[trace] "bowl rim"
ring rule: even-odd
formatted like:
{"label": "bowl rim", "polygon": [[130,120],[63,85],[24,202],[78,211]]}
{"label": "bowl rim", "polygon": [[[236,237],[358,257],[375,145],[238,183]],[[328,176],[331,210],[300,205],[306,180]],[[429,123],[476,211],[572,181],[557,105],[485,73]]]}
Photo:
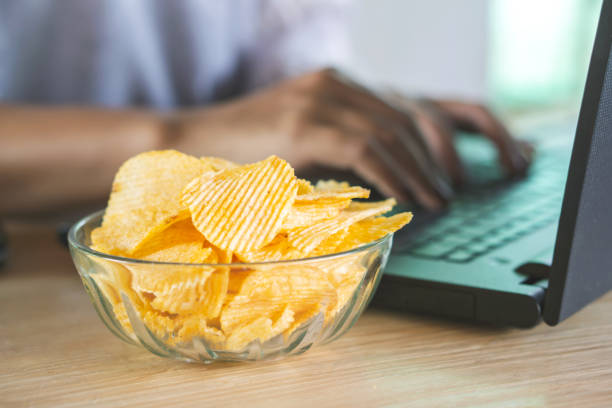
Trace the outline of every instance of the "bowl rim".
{"label": "bowl rim", "polygon": [[311,257],[287,260],[268,261],[241,263],[190,263],[176,262],[154,261],[113,255],[97,251],[81,242],[76,237],[77,231],[81,230],[85,225],[90,223],[97,217],[101,218],[106,209],[102,209],[92,213],[82,218],[72,225],[68,233],[68,242],[70,247],[83,251],[91,255],[114,261],[118,261],[124,263],[132,263],[152,265],[181,266],[203,266],[212,267],[225,266],[237,268],[243,268],[251,266],[260,266],[286,264],[296,264],[303,263],[307,261],[320,261],[332,259],[360,252],[379,245],[388,240],[392,240],[394,233],[390,233],[376,240],[349,250],[335,253]]}

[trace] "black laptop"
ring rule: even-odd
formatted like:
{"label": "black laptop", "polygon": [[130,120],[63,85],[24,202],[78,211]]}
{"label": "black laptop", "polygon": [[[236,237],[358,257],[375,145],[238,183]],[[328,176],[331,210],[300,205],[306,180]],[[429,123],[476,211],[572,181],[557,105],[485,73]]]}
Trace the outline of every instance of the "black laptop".
{"label": "black laptop", "polygon": [[[501,181],[493,158],[481,154],[475,140],[466,139],[462,148],[469,161],[473,180],[443,214],[416,213],[413,223],[396,235],[392,253],[373,303],[399,309],[504,325],[531,327],[542,319],[551,326],[557,324],[612,288],[612,0],[604,0],[577,126],[544,127],[530,136],[537,144],[537,156],[527,178],[517,181]],[[576,129],[572,148],[570,131]]]}

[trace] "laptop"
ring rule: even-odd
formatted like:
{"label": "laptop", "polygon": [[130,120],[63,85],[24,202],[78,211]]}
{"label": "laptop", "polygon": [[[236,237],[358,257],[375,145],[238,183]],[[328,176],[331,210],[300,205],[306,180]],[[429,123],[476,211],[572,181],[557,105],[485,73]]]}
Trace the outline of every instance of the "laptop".
{"label": "laptop", "polygon": [[474,179],[443,214],[430,214],[416,211],[413,223],[396,235],[392,252],[372,304],[407,311],[412,311],[502,325],[531,327],[543,320],[550,325],[558,324],[612,288],[612,0],[604,0],[573,143],[568,131],[573,126],[544,127],[531,135],[537,144],[537,155],[527,177],[521,180],[499,182],[500,173],[492,158],[482,154],[483,150],[474,144],[477,140],[464,139],[459,147],[467,161]]}

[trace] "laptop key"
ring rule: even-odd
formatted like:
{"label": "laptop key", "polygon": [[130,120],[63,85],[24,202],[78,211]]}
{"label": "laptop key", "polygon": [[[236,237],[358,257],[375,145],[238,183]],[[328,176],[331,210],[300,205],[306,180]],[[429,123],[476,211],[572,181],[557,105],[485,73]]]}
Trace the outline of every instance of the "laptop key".
{"label": "laptop key", "polygon": [[476,240],[471,241],[464,245],[464,249],[465,248],[470,251],[476,255],[478,255],[485,252],[490,249],[490,245],[488,244],[484,241],[480,239],[476,239]]}
{"label": "laptop key", "polygon": [[474,258],[475,254],[472,252],[465,249],[460,248],[451,252],[445,256],[445,259],[455,262],[465,262],[469,261]]}
{"label": "laptop key", "polygon": [[419,256],[430,258],[440,258],[444,255],[448,253],[456,248],[456,243],[446,243],[442,241],[438,242],[432,242],[422,246],[411,249],[410,253],[414,255]]}

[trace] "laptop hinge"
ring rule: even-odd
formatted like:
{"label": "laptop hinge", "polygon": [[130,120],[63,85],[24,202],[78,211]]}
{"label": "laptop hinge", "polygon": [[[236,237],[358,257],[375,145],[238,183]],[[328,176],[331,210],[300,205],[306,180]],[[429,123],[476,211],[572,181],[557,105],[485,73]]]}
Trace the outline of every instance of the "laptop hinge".
{"label": "laptop hinge", "polygon": [[534,284],[544,279],[548,279],[551,274],[551,266],[543,263],[533,262],[529,262],[519,266],[519,267],[514,270],[527,278],[521,284]]}

